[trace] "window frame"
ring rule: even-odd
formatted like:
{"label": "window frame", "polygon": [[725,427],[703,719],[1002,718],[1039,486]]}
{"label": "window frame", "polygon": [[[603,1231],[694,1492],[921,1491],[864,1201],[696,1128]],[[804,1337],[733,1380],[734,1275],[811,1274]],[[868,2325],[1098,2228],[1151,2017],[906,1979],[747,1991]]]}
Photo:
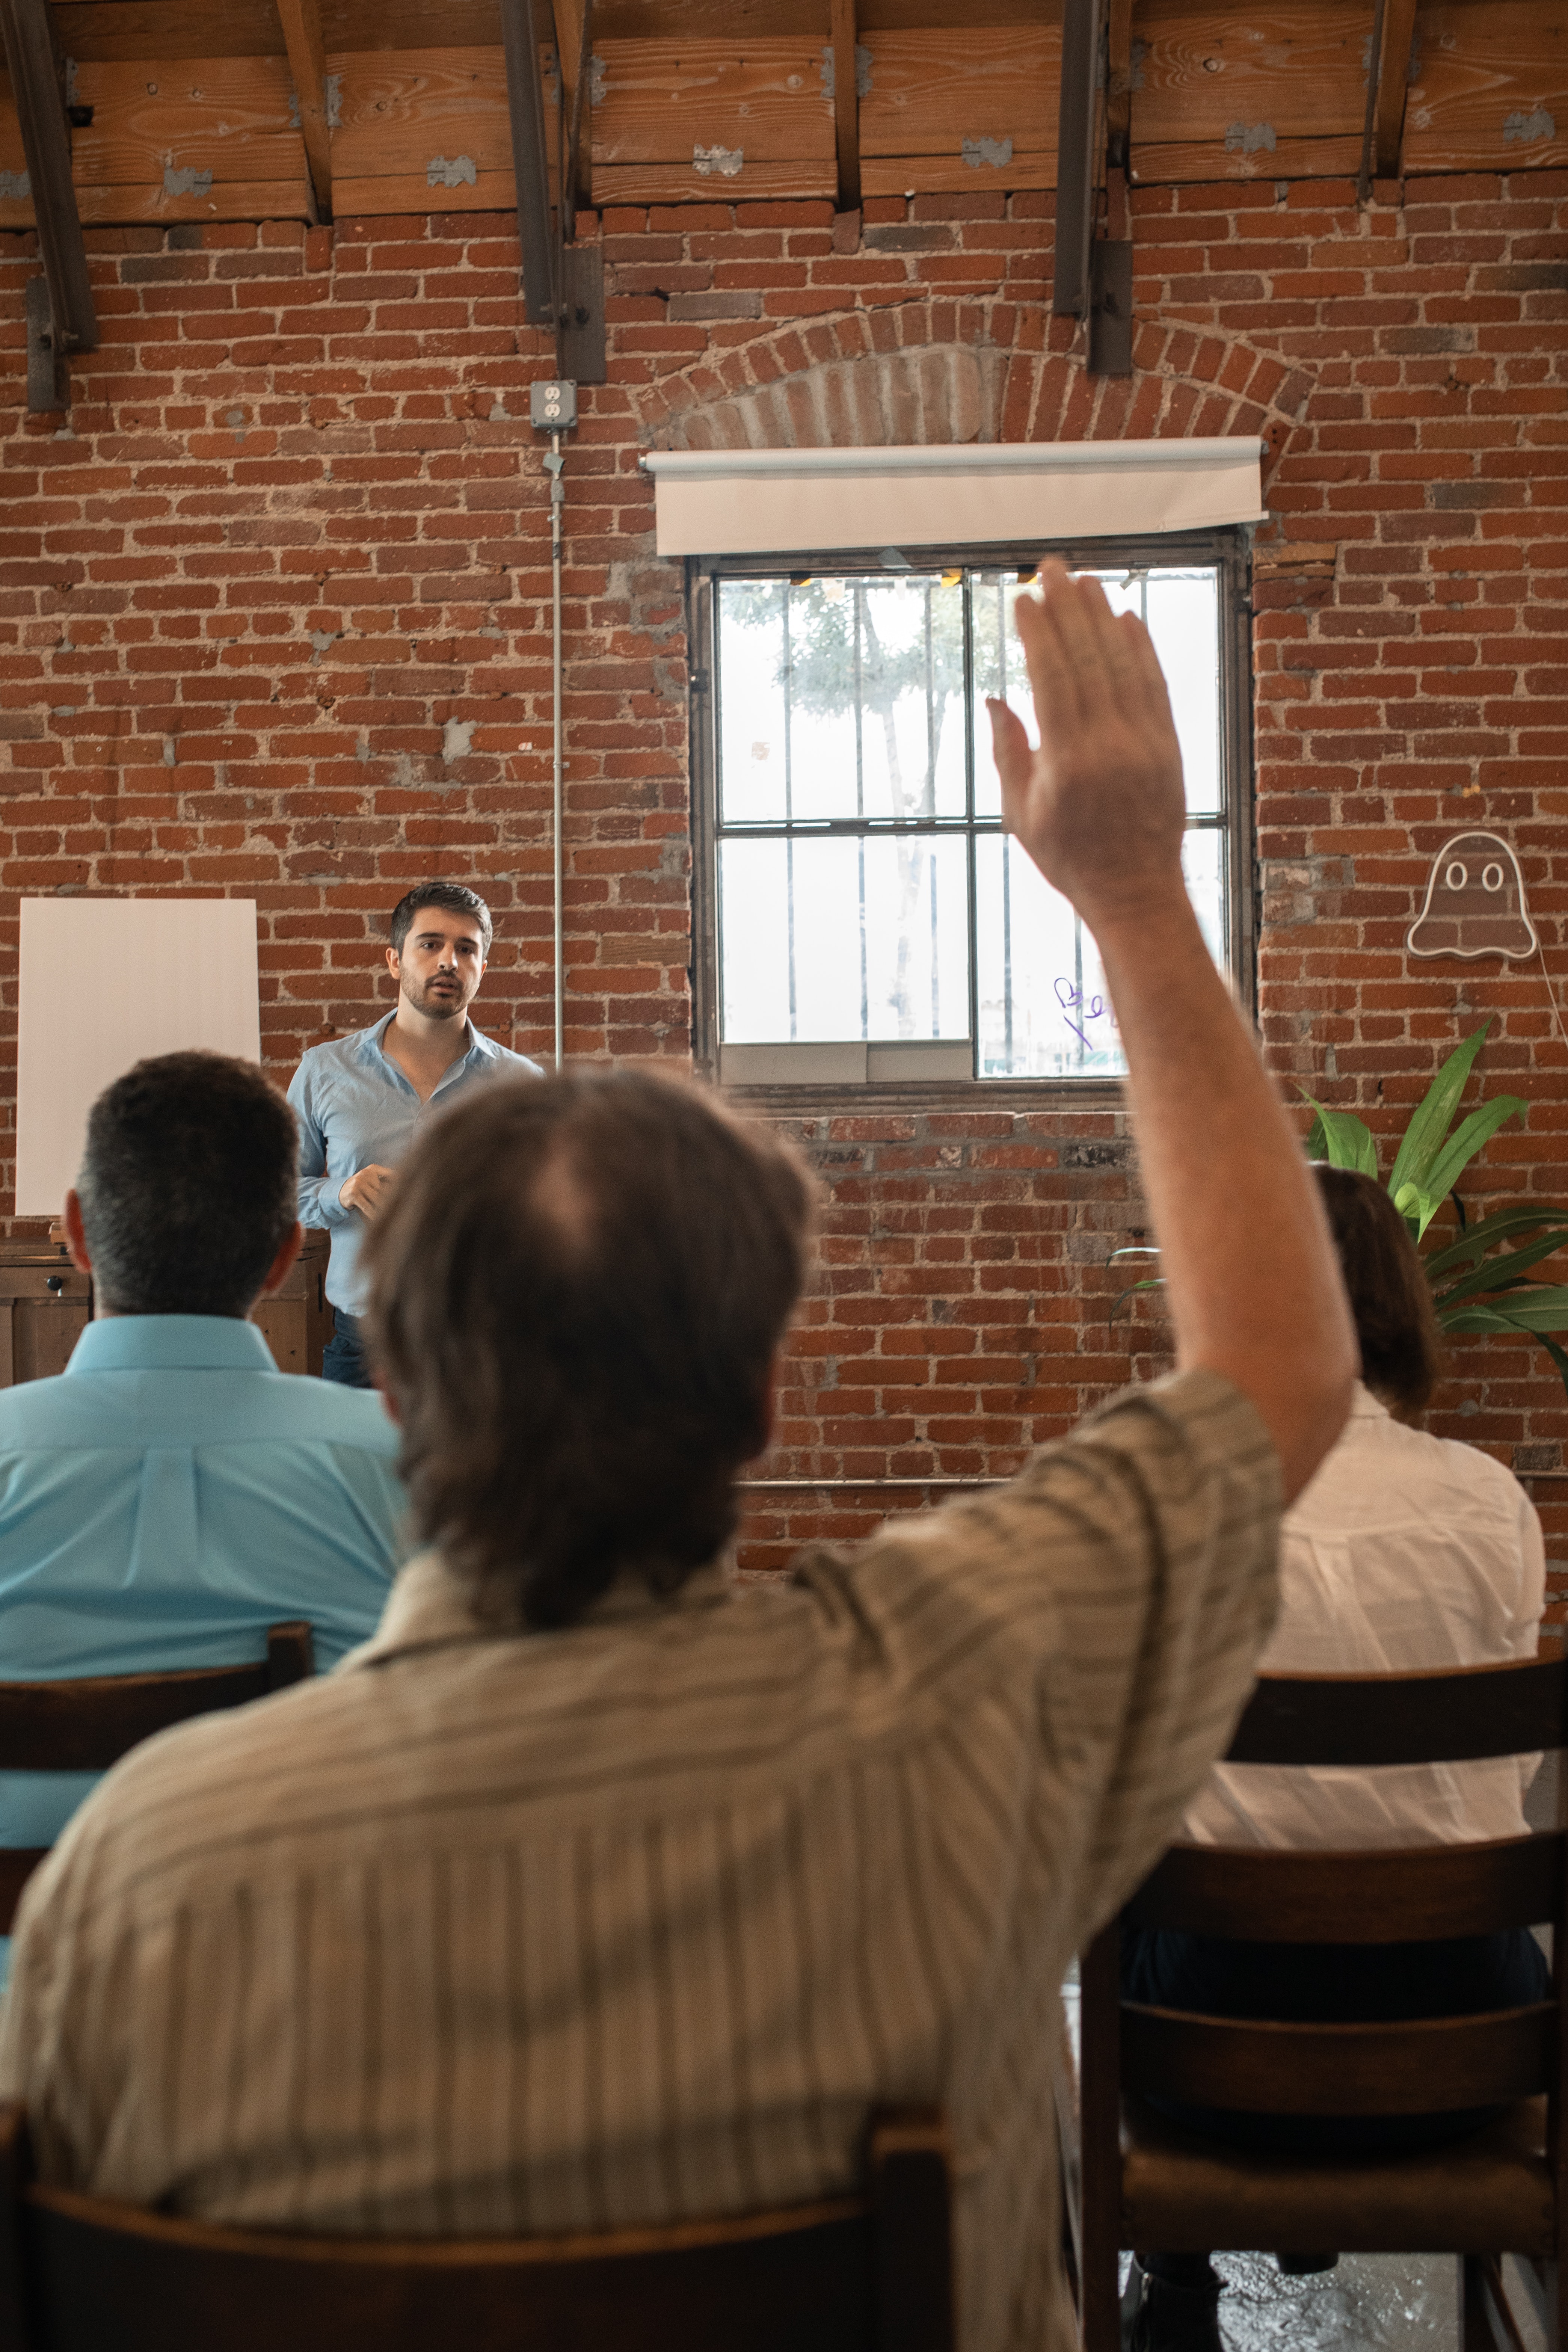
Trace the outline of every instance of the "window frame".
{"label": "window frame", "polygon": [[[1243,524],[1202,530],[1099,540],[900,549],[911,571],[1022,569],[1053,554],[1078,570],[1110,570],[1121,565],[1214,564],[1219,578],[1222,831],[1226,846],[1229,977],[1245,1012],[1252,1018],[1257,1000],[1256,860],[1252,751],[1251,529]],[[717,1084],[720,1076],[719,765],[715,582],[731,578],[777,578],[805,572],[816,578],[879,572],[883,551],[870,550],[685,558],[689,678],[692,1053],[697,1073]],[[1079,1108],[1121,1103],[1123,1076],[1091,1073],[1047,1077],[931,1076],[731,1080],[724,1090],[738,1099],[781,1115],[875,1105],[891,1109],[914,1105]]]}

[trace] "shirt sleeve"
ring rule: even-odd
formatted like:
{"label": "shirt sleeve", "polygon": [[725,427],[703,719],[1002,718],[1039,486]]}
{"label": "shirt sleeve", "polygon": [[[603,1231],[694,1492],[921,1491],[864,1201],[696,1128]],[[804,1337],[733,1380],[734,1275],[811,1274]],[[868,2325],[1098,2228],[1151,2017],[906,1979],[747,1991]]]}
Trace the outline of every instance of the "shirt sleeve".
{"label": "shirt sleeve", "polygon": [[295,1115],[300,1135],[300,1168],[297,1213],[300,1223],[310,1227],[331,1227],[349,1223],[355,1213],[339,1200],[339,1185],[327,1175],[328,1156],[327,1137],[321,1113],[317,1076],[309,1053],[301,1060],[288,1090],[288,1100]]}
{"label": "shirt sleeve", "polygon": [[[1263,1423],[1243,1392],[1218,1374],[1200,1370],[1122,1394],[1063,1443],[1043,1449],[1007,1487],[891,1527],[837,1571],[844,1606],[857,1612],[907,1706],[943,1712],[955,1739],[1003,1706],[1020,1718],[1026,1782],[1004,1799],[1032,1818],[1034,1841],[1053,1852],[1053,1871],[1078,1940],[1094,1933],[1134,1889],[1175,1832],[1185,1807],[1228,1742],[1277,1609],[1277,1548],[1282,1500],[1279,1459]],[[807,1556],[799,1571],[815,1580],[834,1566],[834,1555]]]}

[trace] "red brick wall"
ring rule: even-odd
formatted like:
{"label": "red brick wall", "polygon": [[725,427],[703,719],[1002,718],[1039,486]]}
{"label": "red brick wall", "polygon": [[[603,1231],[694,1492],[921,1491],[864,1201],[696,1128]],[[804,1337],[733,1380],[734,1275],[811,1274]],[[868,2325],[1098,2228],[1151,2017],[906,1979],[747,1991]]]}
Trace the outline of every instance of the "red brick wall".
{"label": "red brick wall", "polygon": [[[1495,1012],[1483,1074],[1529,1097],[1528,1123],[1489,1148],[1487,1183],[1566,1197],[1564,1069],[1539,968],[1407,963],[1400,945],[1433,850],[1450,830],[1479,822],[1514,839],[1554,973],[1568,869],[1561,851],[1567,732],[1563,175],[1384,187],[1363,212],[1345,184],[1268,182],[1136,193],[1140,371],[1130,383],[1090,382],[1046,310],[1050,200],[952,196],[871,205],[858,248],[821,205],[743,205],[605,215],[613,380],[586,394],[567,466],[569,1048],[679,1062],[688,1051],[687,698],[679,574],[656,561],[637,443],[698,406],[860,352],[965,341],[994,352],[1005,437],[1261,430],[1272,448],[1256,627],[1261,1012],[1273,1066],[1391,1134],[1457,1037]],[[0,1053],[14,1053],[17,895],[54,891],[234,891],[259,902],[266,1053],[283,1075],[307,1043],[371,1017],[379,921],[407,882],[433,871],[478,877],[500,922],[485,1001],[492,1032],[537,1051],[550,1032],[548,560],[543,486],[525,386],[553,368],[544,340],[522,326],[509,223],[465,216],[89,232],[104,348],[77,366],[69,425],[22,414],[23,298],[31,239],[0,238],[0,732],[11,757],[0,816]],[[1115,1109],[1012,1112],[802,1118],[796,1129],[825,1176],[824,1272],[798,1334],[773,1476],[968,1476],[1000,1471],[1155,1355],[1148,1310],[1110,1330],[1107,1256],[1142,1226],[1128,1144]],[[1568,1404],[1535,1356],[1489,1341],[1458,1349],[1436,1424],[1533,1470],[1560,1467]],[[753,1558],[816,1528],[860,1526],[889,1496],[759,1495]]]}

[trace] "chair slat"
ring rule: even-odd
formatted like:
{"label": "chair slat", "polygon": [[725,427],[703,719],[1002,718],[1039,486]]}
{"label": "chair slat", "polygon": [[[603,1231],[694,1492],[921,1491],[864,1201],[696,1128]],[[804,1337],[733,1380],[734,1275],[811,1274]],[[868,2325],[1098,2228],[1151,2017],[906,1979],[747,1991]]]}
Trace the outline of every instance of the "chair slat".
{"label": "chair slat", "polygon": [[1568,1660],[1553,1659],[1417,1675],[1351,1676],[1267,1675],[1260,1678],[1237,1727],[1226,1759],[1232,1763],[1354,1767],[1467,1760],[1568,1746]]}
{"label": "chair slat", "polygon": [[1504,2105],[1548,2089],[1555,2045],[1554,2002],[1474,2017],[1385,2024],[1290,2024],[1213,2019],[1123,2002],[1121,2009],[1121,2087],[1203,2107],[1301,2115],[1412,2115]]}
{"label": "chair slat", "polygon": [[166,1673],[34,1683],[0,1683],[0,1771],[105,1771],[132,1748],[162,1730],[201,1715],[244,1706],[310,1674],[311,1655],[310,1626],[291,1623],[269,1629],[268,1658],[256,1664]]}
{"label": "chair slat", "polygon": [[12,2287],[20,2276],[15,2248],[24,2246],[28,2303],[45,2319],[48,2352],[413,2352],[459,2343],[465,2352],[954,2352],[951,2256],[951,2185],[944,2127],[934,2111],[901,2109],[875,2118],[870,2137],[869,2194],[760,2214],[563,2238],[398,2241],[300,2237],[187,2221],[59,2189],[30,2188],[19,2108],[0,2108],[0,2186],[10,2180],[11,2207],[0,2215],[0,2318],[6,2309],[5,2224],[13,2227]]}
{"label": "chair slat", "polygon": [[1129,1903],[1124,1915],[1131,1925],[1262,1943],[1382,1944],[1489,1934],[1500,1928],[1534,1926],[1555,1917],[1563,1894],[1565,1834],[1554,1832],[1481,1844],[1352,1851],[1236,1849],[1180,1844],[1172,1847]]}
{"label": "chair slat", "polygon": [[0,1849],[0,1934],[10,1935],[22,1893],[33,1872],[47,1859],[50,1848],[37,1849]]}

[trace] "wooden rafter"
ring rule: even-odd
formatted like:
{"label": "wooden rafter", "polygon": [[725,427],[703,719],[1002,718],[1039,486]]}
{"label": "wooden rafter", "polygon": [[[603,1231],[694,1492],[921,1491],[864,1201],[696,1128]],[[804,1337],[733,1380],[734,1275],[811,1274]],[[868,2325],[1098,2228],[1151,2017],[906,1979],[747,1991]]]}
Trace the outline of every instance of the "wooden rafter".
{"label": "wooden rafter", "polygon": [[1388,178],[1398,176],[1407,87],[1415,32],[1417,0],[1386,0],[1381,55],[1376,65],[1378,76],[1373,141],[1374,169],[1378,177]]}
{"label": "wooden rafter", "polygon": [[837,208],[841,211],[858,211],[861,205],[861,178],[857,46],[857,0],[831,0],[831,40],[834,66],[834,104]]}
{"label": "wooden rafter", "polygon": [[326,55],[318,0],[276,0],[298,102],[301,131],[313,196],[321,220],[331,219],[332,189]]}

